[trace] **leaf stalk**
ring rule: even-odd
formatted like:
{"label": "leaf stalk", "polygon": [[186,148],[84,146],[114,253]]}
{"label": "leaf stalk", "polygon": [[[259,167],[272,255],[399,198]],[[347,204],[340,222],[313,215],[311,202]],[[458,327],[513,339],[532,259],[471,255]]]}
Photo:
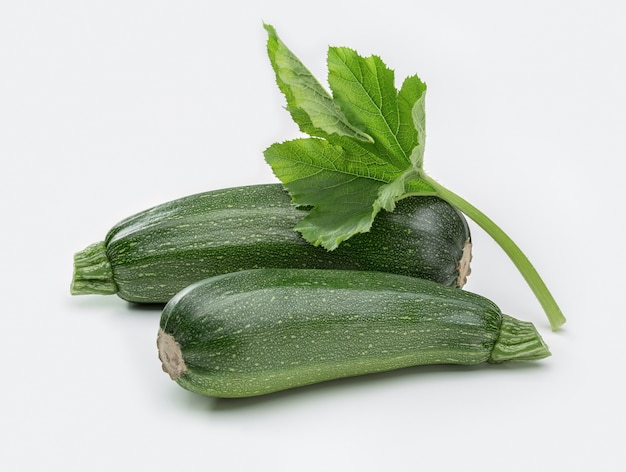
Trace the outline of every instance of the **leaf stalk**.
{"label": "leaf stalk", "polygon": [[556,301],[533,265],[527,257],[518,246],[495,222],[473,205],[458,195],[449,190],[421,171],[419,178],[429,184],[436,192],[438,196],[452,205],[469,217],[491,236],[500,246],[512,261],[526,281],[544,310],[553,331],[557,330],[565,323],[566,319]]}

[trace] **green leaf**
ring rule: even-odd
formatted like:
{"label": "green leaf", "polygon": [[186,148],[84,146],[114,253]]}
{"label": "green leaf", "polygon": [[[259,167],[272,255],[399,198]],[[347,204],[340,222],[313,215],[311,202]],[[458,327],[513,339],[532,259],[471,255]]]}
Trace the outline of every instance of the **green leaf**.
{"label": "green leaf", "polygon": [[332,98],[303,64],[284,44],[278,37],[274,28],[269,25],[264,25],[268,35],[267,51],[275,73],[278,86],[287,99],[287,108],[302,131],[310,135],[327,138],[334,134],[340,136],[350,136],[356,139],[367,142],[373,142],[373,139],[361,130],[353,126],[335,104]]}
{"label": "green leaf", "polygon": [[288,189],[295,204],[301,206],[313,206],[312,210],[295,228],[311,243],[322,246],[330,250],[334,249],[345,239],[357,233],[369,231],[375,216],[382,207],[392,211],[396,198],[404,192],[404,186],[397,187],[389,184],[398,180],[402,174],[391,165],[376,161],[375,155],[368,158],[367,153],[358,147],[346,143],[346,147],[353,149],[351,153],[341,146],[332,144],[324,139],[308,138],[273,144],[265,152],[266,161],[270,164],[275,174]]}
{"label": "green leaf", "polygon": [[[289,111],[301,130],[316,138],[290,141],[273,145],[263,153],[275,174],[289,191],[296,205],[311,206],[310,212],[296,227],[307,241],[331,250],[355,234],[368,231],[380,209],[392,211],[397,200],[407,193],[408,179],[416,180],[416,165],[420,165],[423,148],[423,103],[425,85],[415,76],[405,80],[400,91],[395,88],[393,72],[376,56],[364,58],[349,48],[329,48],[328,61],[332,98],[290,50],[280,40],[272,26],[265,25],[269,35],[268,52],[279,87],[286,97]],[[432,193],[432,189],[422,182],[425,193]],[[412,183],[411,192],[421,185]]]}
{"label": "green leaf", "polygon": [[416,76],[405,82],[400,92],[396,91],[394,72],[386,67],[379,56],[361,57],[353,49],[330,47],[328,55],[329,82],[335,102],[351,122],[374,138],[376,153],[385,157],[399,169],[411,165],[410,157],[413,150],[418,145],[418,130],[415,125],[412,113],[415,103],[423,97],[426,87]]}

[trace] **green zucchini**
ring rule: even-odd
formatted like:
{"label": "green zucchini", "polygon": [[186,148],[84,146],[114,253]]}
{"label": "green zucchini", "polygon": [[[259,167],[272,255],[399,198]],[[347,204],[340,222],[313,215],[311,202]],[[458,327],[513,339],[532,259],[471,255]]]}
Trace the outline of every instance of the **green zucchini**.
{"label": "green zucchini", "polygon": [[386,271],[429,279],[442,284],[461,287],[465,282],[471,256],[470,234],[467,222],[461,213],[438,197],[413,197],[400,200],[394,212],[381,212],[369,232],[355,236],[331,252],[308,243],[292,228],[307,213],[294,207],[288,194],[280,184],[265,184],[224,189],[188,196],[154,207],[123,220],[110,230],[103,241],[93,244],[75,255],[71,293],[75,295],[96,293],[115,294],[131,302],[164,303],[189,284],[219,274],[254,268],[321,268]]}
{"label": "green zucchini", "polygon": [[249,397],[338,378],[360,375],[425,364],[456,364],[467,365],[541,359],[549,355],[548,349],[533,325],[502,314],[494,303],[479,295],[421,279],[382,272],[311,269],[257,269],[221,275],[198,282],[180,292],[166,305],[161,317],[157,344],[163,370],[183,388],[204,395],[218,397]]}

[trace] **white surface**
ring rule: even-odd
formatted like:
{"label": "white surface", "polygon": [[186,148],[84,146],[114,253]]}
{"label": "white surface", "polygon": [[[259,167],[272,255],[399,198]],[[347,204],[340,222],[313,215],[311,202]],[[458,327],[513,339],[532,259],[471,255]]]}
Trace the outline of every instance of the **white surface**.
{"label": "white surface", "polygon": [[[626,6],[617,0],[499,2],[495,1],[318,1],[308,5],[285,1],[243,2],[77,1],[3,2],[0,7],[0,102],[2,319],[0,413],[0,471],[224,470],[229,471],[402,471],[406,470],[525,471],[625,471],[624,338],[626,327],[623,299],[624,241],[623,225],[626,106]],[[264,21],[274,25],[283,39],[317,75],[324,77],[327,45],[349,45],[364,55],[376,53],[397,72],[398,79],[416,72],[428,83],[426,167],[432,176],[485,211],[512,236],[538,268],[569,320],[563,330],[552,334],[537,301],[501,250],[474,225],[474,269],[467,288],[494,299],[507,313],[536,323],[554,356],[532,366],[428,367],[335,382],[248,400],[214,400],[185,392],[161,372],[155,345],[159,311],[133,309],[116,297],[70,297],[72,253],[100,239],[117,220],[155,204],[198,191],[274,180],[261,154],[272,142],[297,136],[266,59]]]}

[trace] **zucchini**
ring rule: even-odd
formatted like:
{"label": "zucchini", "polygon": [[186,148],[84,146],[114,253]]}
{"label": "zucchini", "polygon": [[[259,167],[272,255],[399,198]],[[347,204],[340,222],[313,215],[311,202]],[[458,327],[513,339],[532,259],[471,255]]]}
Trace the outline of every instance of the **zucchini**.
{"label": "zucchini", "polygon": [[257,269],[221,275],[198,282],[180,292],[166,305],[162,314],[157,342],[159,356],[164,371],[183,388],[204,395],[218,397],[248,397],[339,378],[360,375],[425,364],[456,364],[467,365],[541,359],[551,354],[533,325],[502,314],[493,302],[476,294],[417,278],[381,272],[314,269]]}
{"label": "zucchini", "polygon": [[471,256],[470,231],[463,215],[438,197],[412,197],[399,201],[394,212],[380,212],[370,232],[354,236],[332,252],[308,243],[293,228],[306,213],[293,205],[288,194],[279,183],[229,188],[188,196],[154,207],[123,220],[110,230],[103,241],[96,243],[77,253],[74,258],[74,269],[71,294],[115,294],[131,302],[164,303],[189,284],[215,275],[255,268],[318,268],[386,271],[429,279],[442,284],[461,287],[465,282]]}

